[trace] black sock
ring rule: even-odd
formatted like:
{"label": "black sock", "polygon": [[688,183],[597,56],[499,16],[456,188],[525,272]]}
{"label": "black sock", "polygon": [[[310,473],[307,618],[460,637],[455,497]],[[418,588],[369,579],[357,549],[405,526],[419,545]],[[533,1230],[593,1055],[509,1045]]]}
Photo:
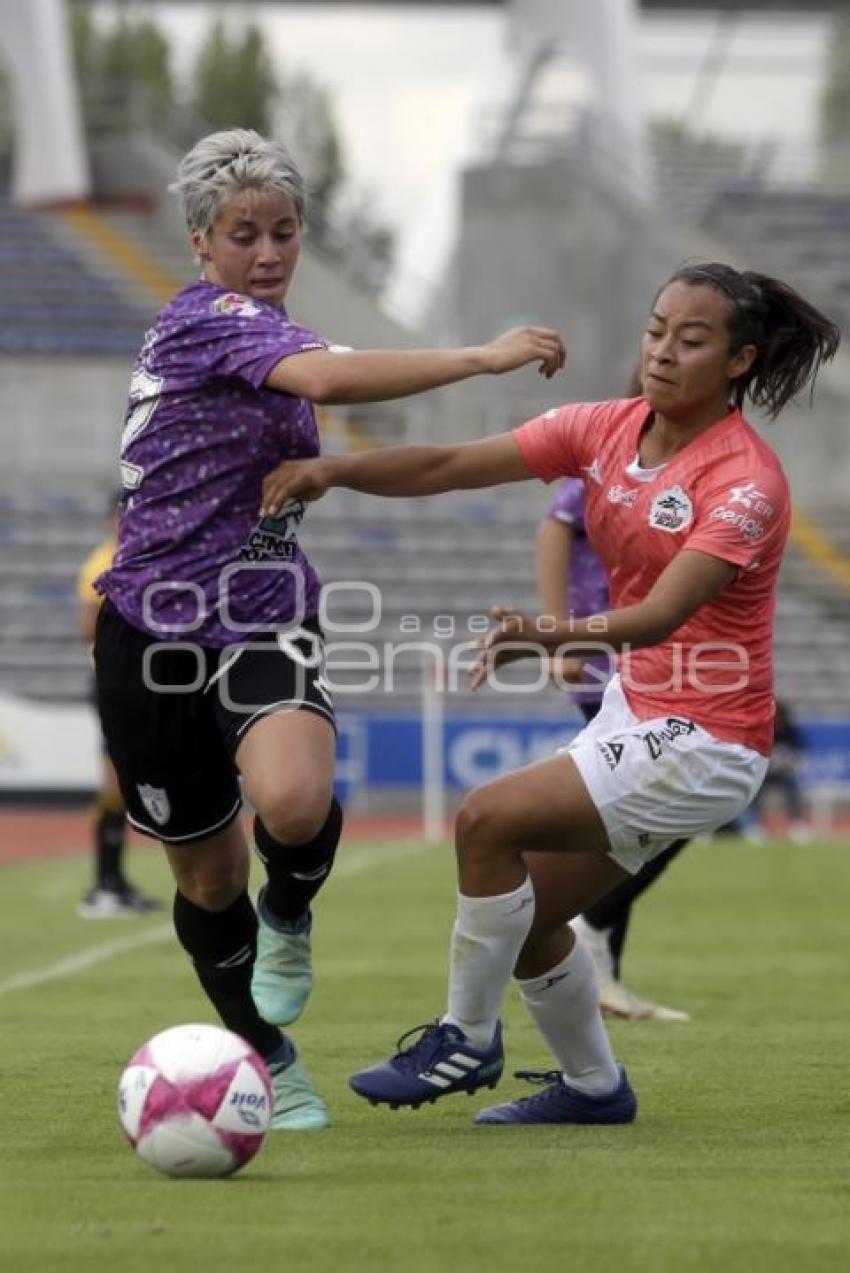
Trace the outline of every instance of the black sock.
{"label": "black sock", "polygon": [[180,943],[192,959],[198,979],[225,1026],[247,1041],[265,1058],[280,1048],[282,1036],[278,1028],[261,1020],[251,995],[250,984],[256,949],[257,920],[247,892],[243,892],[226,911],[209,912],[194,904],[177,890],[174,901],[174,925]]}
{"label": "black sock", "polygon": [[282,844],[272,837],[258,816],[254,819],[254,833],[257,850],[265,865],[269,882],[263,894],[263,903],[273,918],[286,922],[296,921],[304,915],[311,901],[329,876],[342,829],[342,809],[334,796],[326,820],[318,834],[309,842],[295,846]]}
{"label": "black sock", "polygon": [[96,855],[95,869],[97,887],[115,890],[126,887],[126,882],[123,877],[122,864],[126,835],[126,816],[124,811],[111,808],[97,807],[94,832]]}

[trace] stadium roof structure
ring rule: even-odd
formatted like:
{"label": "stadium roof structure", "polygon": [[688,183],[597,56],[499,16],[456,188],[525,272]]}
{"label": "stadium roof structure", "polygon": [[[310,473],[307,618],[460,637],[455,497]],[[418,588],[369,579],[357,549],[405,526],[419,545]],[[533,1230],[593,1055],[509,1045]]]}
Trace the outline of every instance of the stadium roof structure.
{"label": "stadium roof structure", "polygon": [[[642,10],[658,12],[726,12],[742,14],[749,13],[778,13],[801,14],[801,0],[712,0],[637,0]],[[500,8],[505,6],[510,0],[259,0],[259,3],[273,3],[279,7],[291,4],[302,6],[311,2],[319,7],[377,5],[387,7],[477,8],[481,7]],[[850,0],[805,0],[804,16],[850,10]],[[181,3],[195,3],[199,0],[177,0]]]}

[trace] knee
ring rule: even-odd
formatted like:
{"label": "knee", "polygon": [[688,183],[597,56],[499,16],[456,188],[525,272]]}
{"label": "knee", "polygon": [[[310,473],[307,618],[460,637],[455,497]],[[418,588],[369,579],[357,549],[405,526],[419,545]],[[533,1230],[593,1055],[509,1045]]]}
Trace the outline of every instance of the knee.
{"label": "knee", "polygon": [[496,837],[493,815],[487,801],[477,789],[466,796],[459,810],[456,821],[456,838],[458,854],[466,857],[472,856],[486,848],[493,848]]}
{"label": "knee", "polygon": [[257,814],[270,835],[281,844],[294,846],[306,844],[315,839],[326,822],[331,805],[332,793],[324,788],[306,792],[280,791],[255,804]]}
{"label": "knee", "polygon": [[247,888],[249,875],[247,864],[237,863],[206,865],[199,861],[196,866],[182,871],[175,879],[180,893],[200,909],[211,912],[218,912],[228,909]]}

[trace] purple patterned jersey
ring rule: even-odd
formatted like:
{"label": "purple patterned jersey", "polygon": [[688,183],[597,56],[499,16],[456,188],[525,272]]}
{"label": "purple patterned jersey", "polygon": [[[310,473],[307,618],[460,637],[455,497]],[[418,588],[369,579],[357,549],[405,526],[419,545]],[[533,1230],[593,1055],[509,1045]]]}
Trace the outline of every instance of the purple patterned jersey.
{"label": "purple patterned jersey", "polygon": [[568,595],[568,612],[576,619],[608,610],[608,584],[603,564],[588,540],[585,525],[585,495],[583,482],[579,479],[569,478],[562,482],[546,516],[569,525],[572,529]]}
{"label": "purple patterned jersey", "polygon": [[317,613],[320,582],[297,543],[297,529],[305,508],[302,501],[292,501],[273,518],[259,519],[262,478],[283,459],[316,456],[321,448],[313,408],[306,400],[262,387],[267,374],[284,356],[328,347],[320,335],[292,323],[284,311],[201,280],[183,289],[162,311],[146,337],[132,374],[120,464],[125,500],[114,563],[95,583],[130,624],[162,639],[193,640],[214,648],[250,638],[251,632],[296,623]]}
{"label": "purple patterned jersey", "polygon": [[[569,577],[567,593],[568,617],[581,618],[606,611],[609,606],[609,593],[606,573],[602,563],[588,539],[585,524],[585,491],[582,479],[566,478],[560,485],[546,516],[570,525],[572,532],[570,544]],[[612,666],[606,657],[584,660],[586,684],[572,691],[571,696],[578,705],[596,704],[601,698]]]}

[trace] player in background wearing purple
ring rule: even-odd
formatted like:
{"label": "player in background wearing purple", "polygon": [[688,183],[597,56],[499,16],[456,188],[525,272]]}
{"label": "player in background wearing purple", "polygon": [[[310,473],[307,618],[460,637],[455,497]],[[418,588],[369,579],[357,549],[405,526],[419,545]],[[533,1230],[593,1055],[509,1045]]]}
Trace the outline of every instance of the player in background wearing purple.
{"label": "player in background wearing purple", "polygon": [[[204,137],[181,161],[176,184],[202,274],[165,307],[148,333],[132,374],[121,458],[124,495],[117,554],[97,586],[107,598],[98,616],[95,655],[102,720],[132,825],[163,842],[177,886],[174,905],[175,930],[222,1022],[254,1046],[269,1065],[275,1092],[273,1126],[292,1129],[322,1128],[328,1115],[282,1028],[300,1016],[311,987],[310,904],[331,870],[343,818],[333,790],[335,743],[333,703],[323,673],[323,638],[317,619],[320,583],[297,541],[305,503],[293,499],[270,518],[259,514],[263,477],[283,459],[318,456],[320,448],[313,404],[363,402],[401,397],[482,374],[500,374],[534,362],[547,377],[564,365],[564,347],[556,331],[520,327],[479,348],[332,352],[322,336],[291,321],[283,306],[300,251],[305,209],[303,180],[285,147],[246,130],[230,130]],[[255,816],[253,837],[268,878],[258,900],[259,918],[248,896],[249,850],[239,822],[240,778]]]}
{"label": "player in background wearing purple", "polygon": [[[588,538],[585,523],[585,494],[583,481],[569,477],[563,481],[538,529],[536,552],[537,581],[541,612],[557,619],[582,618],[605,612],[609,607],[608,585],[604,567]],[[663,872],[687,842],[680,839],[570,922],[593,958],[599,984],[599,1000],[603,1015],[622,1018],[679,1021],[690,1020],[687,1013],[638,997],[620,981],[620,968],[632,904]],[[571,696],[587,724],[598,714],[606,685],[613,670],[607,657],[593,660],[563,659],[557,661],[558,681],[571,683]]]}

